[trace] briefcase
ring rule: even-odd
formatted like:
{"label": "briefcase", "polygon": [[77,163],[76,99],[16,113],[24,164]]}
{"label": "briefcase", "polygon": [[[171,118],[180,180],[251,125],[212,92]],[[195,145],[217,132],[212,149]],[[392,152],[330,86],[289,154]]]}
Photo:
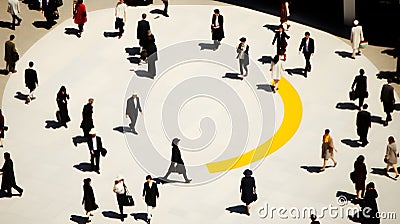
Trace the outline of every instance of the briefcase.
{"label": "briefcase", "polygon": [[107,154],[107,150],[104,148],[103,147],[100,151],[101,154],[104,158]]}
{"label": "briefcase", "polygon": [[357,100],[356,99],[356,95],[355,91],[350,91],[349,93],[349,97],[351,101]]}

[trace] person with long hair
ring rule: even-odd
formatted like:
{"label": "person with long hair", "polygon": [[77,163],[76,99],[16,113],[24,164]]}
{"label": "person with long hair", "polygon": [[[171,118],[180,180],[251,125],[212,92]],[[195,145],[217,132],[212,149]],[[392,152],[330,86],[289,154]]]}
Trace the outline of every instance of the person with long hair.
{"label": "person with long hair", "polygon": [[59,112],[58,120],[59,118],[59,123],[66,128],[67,128],[67,122],[69,122],[71,120],[68,114],[67,100],[69,100],[69,94],[67,94],[66,87],[64,86],[62,86],[57,94],[57,96],[56,101],[59,109],[58,114]]}
{"label": "person with long hair", "polygon": [[83,4],[83,0],[77,0],[77,1],[74,7],[73,14],[73,18],[76,25],[77,23],[79,31],[78,36],[79,37],[81,37],[81,35],[84,29],[83,30],[84,25],[87,21],[87,13],[85,4]]}
{"label": "person with long hair", "polygon": [[98,208],[98,206],[95,201],[95,198],[92,186],[91,185],[91,180],[90,178],[86,178],[83,182],[84,182],[83,188],[84,194],[82,202],[82,205],[84,205],[84,208],[86,212],[86,216],[88,217],[88,221],[90,222],[90,217],[94,215],[90,213]]}
{"label": "person with long hair", "polygon": [[272,59],[270,68],[272,79],[271,86],[274,93],[278,90],[278,84],[280,80],[282,75],[284,74],[285,70],[283,66],[283,61],[281,60],[282,56],[280,55],[274,55],[276,56]]}

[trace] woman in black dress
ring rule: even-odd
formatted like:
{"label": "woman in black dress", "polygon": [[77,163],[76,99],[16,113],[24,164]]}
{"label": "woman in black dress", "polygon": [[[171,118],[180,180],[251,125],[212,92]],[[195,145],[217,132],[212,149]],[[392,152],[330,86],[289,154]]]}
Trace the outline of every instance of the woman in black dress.
{"label": "woman in black dress", "polygon": [[246,176],[242,178],[240,187],[241,197],[242,202],[246,204],[247,211],[247,215],[250,215],[250,204],[255,201],[256,191],[255,179],[250,175],[252,175],[252,171],[248,169],[247,169],[242,173]]}
{"label": "woman in black dress", "polygon": [[68,99],[69,101],[69,94],[67,94],[65,86],[62,86],[59,91],[56,99],[59,110],[59,116],[56,118],[59,119],[59,123],[65,127],[66,128],[67,128],[67,124],[66,123],[70,121],[70,118],[68,114],[67,101]]}
{"label": "woman in black dress", "polygon": [[357,159],[354,164],[354,181],[356,192],[356,197],[357,199],[361,199],[363,196],[364,198],[365,184],[367,173],[367,171],[366,166],[364,162],[365,161],[365,157],[362,155],[360,155]]}
{"label": "woman in black dress", "polygon": [[3,146],[4,132],[5,131],[4,128],[5,130],[4,126],[5,128],[4,124],[5,122],[4,117],[2,113],[2,111],[0,108],[0,145],[1,149]]}
{"label": "woman in black dress", "polygon": [[379,216],[378,218],[377,216],[378,212],[378,208],[376,200],[377,196],[378,198],[378,194],[375,188],[375,183],[371,182],[367,184],[366,188],[367,188],[362,206],[362,208],[365,214],[365,217],[363,217],[362,224],[379,224],[380,222]]}
{"label": "woman in black dress", "polygon": [[86,212],[87,218],[88,216],[88,221],[90,221],[90,216],[94,216],[91,213],[91,211],[97,210],[98,206],[95,201],[95,197],[94,194],[93,189],[91,186],[91,180],[90,178],[86,178],[85,180],[84,178],[84,184],[83,186],[84,194],[82,202],[82,205],[84,205],[84,208]]}

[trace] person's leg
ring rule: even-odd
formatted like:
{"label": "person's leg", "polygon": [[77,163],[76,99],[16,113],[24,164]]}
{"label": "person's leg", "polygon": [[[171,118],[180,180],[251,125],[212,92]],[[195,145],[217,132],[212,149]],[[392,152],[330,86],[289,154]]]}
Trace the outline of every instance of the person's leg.
{"label": "person's leg", "polygon": [[333,161],[334,165],[335,168],[337,164],[337,163],[332,155],[331,156],[331,160]]}
{"label": "person's leg", "polygon": [[352,56],[352,58],[355,58],[357,50],[358,49],[353,49]]}
{"label": "person's leg", "polygon": [[248,69],[247,64],[243,62],[243,66],[245,71],[246,71],[245,76],[249,75],[248,74]]}
{"label": "person's leg", "polygon": [[168,0],[164,1],[163,0],[164,6],[164,15],[168,15]]}
{"label": "person's leg", "polygon": [[80,33],[84,32],[83,31],[83,25],[85,24],[78,24],[78,28]]}
{"label": "person's leg", "polygon": [[394,165],[393,163],[392,168],[393,168],[396,175],[397,178],[399,175],[398,170],[395,163]]}
{"label": "person's leg", "polygon": [[[3,147],[3,138],[0,138],[0,147]],[[3,131],[4,131],[4,130],[3,129]]]}
{"label": "person's leg", "polygon": [[95,162],[94,164],[95,160],[95,155],[94,154],[90,154],[91,158],[90,160],[91,164],[91,168],[93,172],[95,169]]}
{"label": "person's leg", "polygon": [[191,179],[188,178],[187,175],[186,169],[184,165],[180,165],[182,166],[182,170],[183,172],[182,173],[184,178],[187,183],[191,182]]}
{"label": "person's leg", "polygon": [[22,196],[23,190],[22,188],[15,184],[11,187],[13,188],[17,191],[19,192],[20,196]]}
{"label": "person's leg", "polygon": [[154,208],[151,206],[147,206],[147,219],[150,220],[152,219],[152,212]]}
{"label": "person's leg", "polygon": [[363,97],[359,97],[359,108],[361,109],[364,103],[364,99],[366,98]]}
{"label": "person's leg", "polygon": [[95,150],[98,152],[95,153],[96,165],[96,170],[99,171],[100,171],[100,150]]}
{"label": "person's leg", "polygon": [[16,16],[14,15],[12,16],[12,20],[11,29],[14,30],[15,30],[15,26],[16,26],[15,22],[16,20]]}
{"label": "person's leg", "polygon": [[119,205],[119,209],[121,218],[122,220],[124,218],[123,207],[123,205]]}
{"label": "person's leg", "polygon": [[248,204],[246,204],[247,215],[249,216],[250,214],[250,205]]}
{"label": "person's leg", "polygon": [[163,178],[166,179],[168,178],[171,173],[170,169],[169,168],[166,174],[165,174]]}
{"label": "person's leg", "polygon": [[361,191],[360,190],[356,190],[356,199],[360,199],[360,193]]}
{"label": "person's leg", "polygon": [[323,162],[323,167],[322,165],[321,171],[324,171],[326,167],[326,165],[327,159],[324,159]]}
{"label": "person's leg", "polygon": [[243,65],[244,67],[243,59],[239,59],[240,74],[241,75],[243,75]]}
{"label": "person's leg", "polygon": [[134,133],[136,132],[135,127],[137,120],[138,115],[136,114],[131,115],[129,116],[131,121],[130,126],[130,127]]}
{"label": "person's leg", "polygon": [[304,56],[306,61],[306,66],[305,70],[309,72],[311,71],[311,65],[310,60],[311,54],[307,52],[303,54],[305,55]]}
{"label": "person's leg", "polygon": [[9,65],[10,72],[15,73],[16,72],[15,68],[16,66],[16,62],[11,62]]}

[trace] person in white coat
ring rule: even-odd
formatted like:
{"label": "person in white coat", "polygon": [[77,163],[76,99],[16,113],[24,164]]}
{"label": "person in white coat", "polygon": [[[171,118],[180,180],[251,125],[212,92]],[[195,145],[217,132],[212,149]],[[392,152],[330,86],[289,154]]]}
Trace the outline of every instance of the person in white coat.
{"label": "person in white coat", "polygon": [[283,66],[282,55],[276,55],[271,62],[271,65],[270,69],[272,78],[273,81],[271,82],[272,90],[275,93],[278,88],[278,82],[280,81],[281,77],[285,72],[285,70]]}
{"label": "person in white coat", "polygon": [[[11,14],[12,18],[12,20],[11,29],[15,30],[15,25],[19,26],[22,20],[20,14],[20,5],[18,0],[8,0],[8,9],[7,11]],[[16,20],[18,20],[18,22],[16,25],[15,23]]]}
{"label": "person in white coat", "polygon": [[354,20],[353,25],[354,23],[354,27],[351,30],[350,43],[351,41],[353,51],[352,56],[353,60],[355,58],[356,54],[359,55],[361,55],[360,46],[361,41],[364,41],[364,37],[362,27],[363,26],[359,25],[359,21],[358,20]]}

